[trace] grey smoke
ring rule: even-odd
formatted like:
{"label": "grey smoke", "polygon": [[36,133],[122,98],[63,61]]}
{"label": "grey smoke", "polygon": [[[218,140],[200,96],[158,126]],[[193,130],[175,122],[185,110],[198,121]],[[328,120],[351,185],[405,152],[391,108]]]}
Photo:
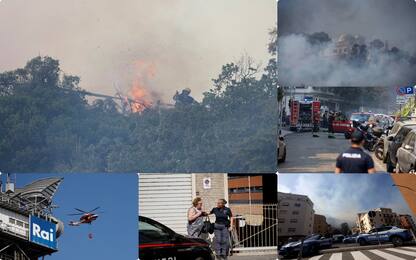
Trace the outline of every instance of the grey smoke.
{"label": "grey smoke", "polygon": [[351,61],[352,57],[340,58],[333,52],[336,48],[336,41],[327,42],[320,44],[311,44],[306,35],[298,34],[294,34],[280,37],[278,42],[279,60],[279,84],[283,86],[297,86],[304,85],[327,86],[392,86],[401,85],[406,86],[416,82],[415,65],[410,57],[401,57],[401,54],[394,54],[390,48],[385,49],[369,48],[370,44],[367,42],[362,45],[369,52],[363,59],[362,64],[356,61]]}
{"label": "grey smoke", "polygon": [[154,80],[149,82],[151,90],[161,94],[164,102],[171,102],[175,91],[187,87],[192,88],[192,95],[200,101],[202,93],[212,87],[211,79],[216,77],[225,63],[237,60],[246,52],[257,60],[267,62],[268,58],[267,47],[269,36],[267,31],[275,25],[276,1],[260,1],[255,4],[250,0],[214,0],[210,1],[196,0],[122,0],[76,0],[66,1],[46,0],[38,1],[16,0],[1,0],[0,5],[0,33],[2,37],[0,44],[0,72],[23,67],[28,60],[39,55],[47,55],[58,59],[65,73],[81,76],[81,87],[90,91],[111,95],[115,93],[115,85],[126,93],[137,73],[133,65],[137,60],[155,63],[156,73]]}
{"label": "grey smoke", "polygon": [[[288,62],[297,66],[290,68],[296,70],[293,74],[300,78],[296,81],[291,81],[292,77],[285,75],[282,66],[279,72],[281,85],[294,85],[298,84],[327,86],[337,84],[370,86],[384,85],[408,85],[409,81],[415,82],[413,76],[408,75],[411,70],[405,63],[395,63],[387,67],[388,61],[385,57],[380,57],[380,64],[372,64],[365,70],[357,70],[353,68],[344,68],[342,64],[327,62],[314,55],[308,55],[309,47],[302,43],[302,37],[297,37],[293,35],[310,34],[317,32],[326,32],[334,41],[342,34],[361,35],[365,37],[368,43],[375,39],[380,39],[389,43],[389,48],[396,47],[412,55],[416,55],[416,2],[411,0],[283,0],[279,0],[278,22],[279,44],[288,46],[287,52],[283,46],[279,46],[279,65],[281,66]],[[294,50],[295,46],[306,48]],[[301,63],[302,59],[307,65]],[[306,62],[311,62],[308,67]],[[311,82],[314,78],[317,82]],[[397,83],[397,79],[402,80]],[[316,77],[311,78],[312,74]],[[298,59],[291,59],[293,57]]]}

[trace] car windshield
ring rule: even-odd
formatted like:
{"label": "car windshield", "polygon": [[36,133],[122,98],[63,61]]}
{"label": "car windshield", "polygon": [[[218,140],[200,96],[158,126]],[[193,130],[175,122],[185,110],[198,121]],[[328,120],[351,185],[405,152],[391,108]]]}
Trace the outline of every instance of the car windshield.
{"label": "car windshield", "polygon": [[305,241],[314,240],[319,240],[321,236],[319,235],[313,235],[311,236],[306,238]]}
{"label": "car windshield", "polygon": [[366,122],[368,121],[371,115],[372,114],[352,114],[350,119],[351,121]]}

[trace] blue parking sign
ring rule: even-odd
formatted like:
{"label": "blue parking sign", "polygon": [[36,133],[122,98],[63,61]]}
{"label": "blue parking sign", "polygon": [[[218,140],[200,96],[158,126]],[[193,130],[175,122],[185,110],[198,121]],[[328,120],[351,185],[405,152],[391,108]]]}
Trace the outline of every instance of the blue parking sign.
{"label": "blue parking sign", "polygon": [[30,224],[30,230],[29,228],[30,236],[30,241],[43,246],[54,249],[57,249],[56,232],[56,224],[37,217],[32,215],[31,215],[29,220]]}
{"label": "blue parking sign", "polygon": [[397,94],[400,95],[409,95],[414,94],[414,87],[412,86],[405,86],[403,87],[397,87],[396,90]]}

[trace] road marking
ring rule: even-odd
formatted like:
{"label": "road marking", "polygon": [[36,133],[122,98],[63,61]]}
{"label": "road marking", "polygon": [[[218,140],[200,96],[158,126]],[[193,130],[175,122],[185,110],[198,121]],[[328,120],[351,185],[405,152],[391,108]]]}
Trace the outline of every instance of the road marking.
{"label": "road marking", "polygon": [[310,260],[317,260],[321,259],[323,255],[317,255],[319,256],[315,256],[311,258],[308,259]]}
{"label": "road marking", "polygon": [[352,255],[354,259],[367,260],[372,260],[369,258],[361,252],[359,251],[353,251],[349,253],[353,254]]}
{"label": "road marking", "polygon": [[414,251],[410,251],[394,248],[388,248],[390,249],[386,249],[386,250],[399,253],[406,255],[412,256],[416,256],[416,252]]}
{"label": "road marking", "polygon": [[332,254],[329,260],[342,260],[342,253],[334,253],[336,254]]}
{"label": "road marking", "polygon": [[389,254],[379,250],[369,250],[369,252],[373,253],[385,259],[390,260],[404,260],[404,259],[391,254]]}
{"label": "road marking", "polygon": [[414,251],[416,250],[416,247],[401,247],[402,249],[406,249]]}

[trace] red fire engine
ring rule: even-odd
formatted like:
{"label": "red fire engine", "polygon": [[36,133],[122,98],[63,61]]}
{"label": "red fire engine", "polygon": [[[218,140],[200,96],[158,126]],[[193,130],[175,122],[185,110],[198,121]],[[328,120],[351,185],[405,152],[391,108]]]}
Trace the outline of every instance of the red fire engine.
{"label": "red fire engine", "polygon": [[289,102],[290,110],[290,130],[295,131],[309,130],[313,130],[317,131],[319,129],[320,121],[320,105],[321,107],[320,101],[300,101],[291,99]]}

